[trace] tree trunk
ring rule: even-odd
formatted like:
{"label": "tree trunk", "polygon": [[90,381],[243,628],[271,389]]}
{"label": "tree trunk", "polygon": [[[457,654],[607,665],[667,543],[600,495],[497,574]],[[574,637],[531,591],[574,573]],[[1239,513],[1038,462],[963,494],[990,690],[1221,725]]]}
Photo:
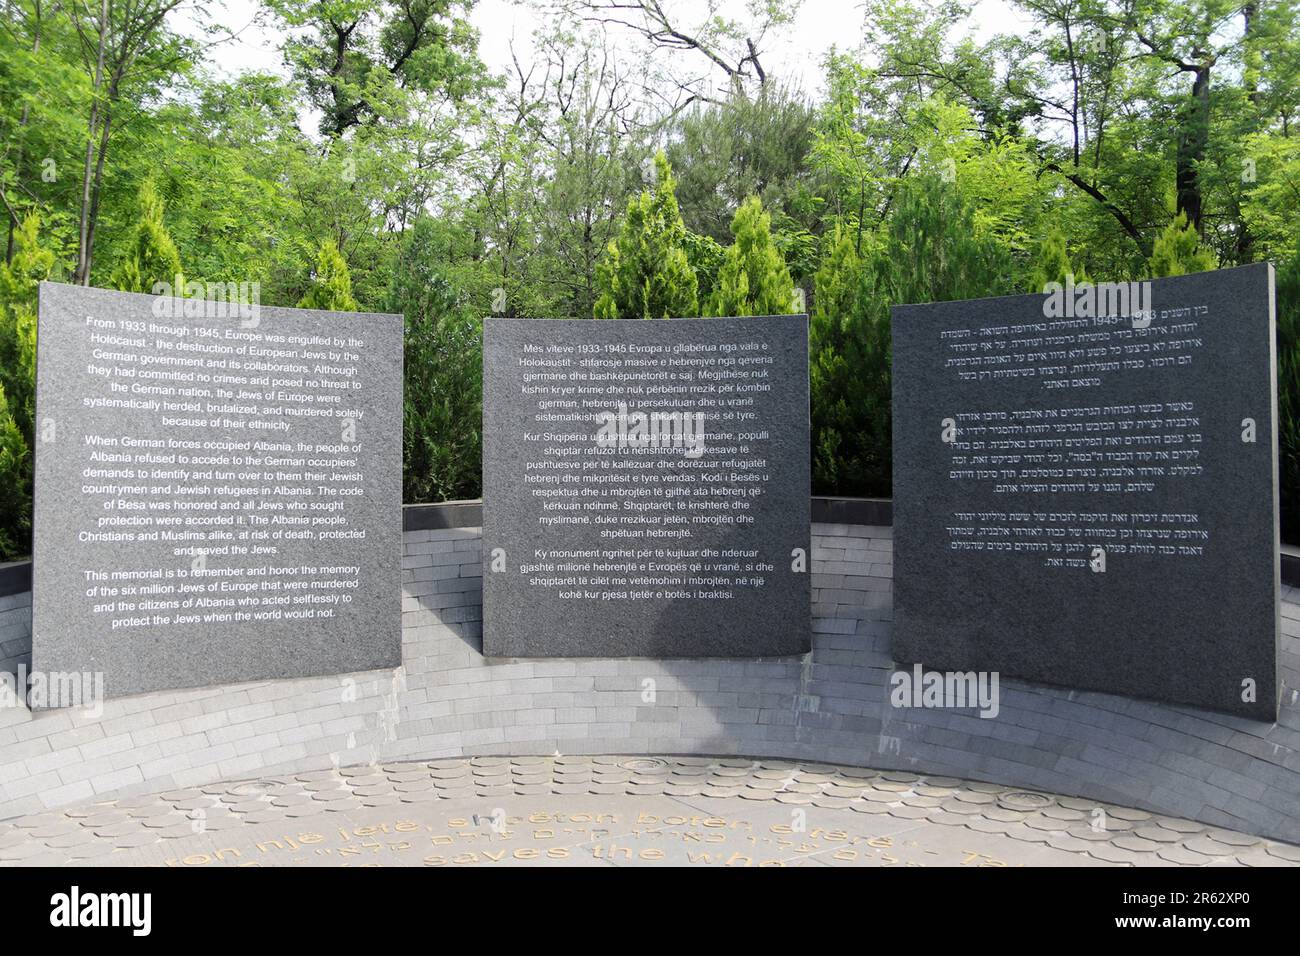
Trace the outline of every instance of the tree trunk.
{"label": "tree trunk", "polygon": [[1250,101],[1257,107],[1261,106],[1262,96],[1259,86],[1262,61],[1261,54],[1257,46],[1256,30],[1259,5],[1258,0],[1249,0],[1242,6],[1244,58],[1242,79]]}
{"label": "tree trunk", "polygon": [[112,98],[105,107],[101,130],[100,143],[94,172],[86,258],[85,263],[85,276],[84,285],[89,286],[93,257],[93,248],[97,230],[97,223],[102,197],[102,180],[112,121]]}
{"label": "tree trunk", "polygon": [[1210,102],[1210,63],[1199,63],[1191,71],[1194,77],[1190,98],[1183,112],[1176,162],[1177,211],[1184,214],[1189,224],[1199,235],[1203,235],[1203,200],[1198,166],[1204,159],[1208,141]]}
{"label": "tree trunk", "polygon": [[[88,126],[80,206],[78,251],[74,280],[75,284],[89,285],[91,254],[91,242],[93,237],[92,210],[92,180],[95,174],[95,142],[100,123],[100,95],[102,87],[109,21],[109,0],[101,0],[95,77],[92,92],[93,97]],[[99,166],[102,171],[102,155]]]}
{"label": "tree trunk", "polygon": [[[1259,124],[1258,111],[1264,99],[1259,88],[1261,63],[1261,55],[1256,45],[1257,41],[1256,33],[1259,4],[1256,0],[1249,0],[1242,8],[1244,57],[1242,80],[1249,99],[1256,111],[1253,121],[1257,129]],[[1235,246],[1235,263],[1244,264],[1254,261],[1255,238],[1241,211],[1239,203],[1234,203],[1234,212],[1237,223],[1237,240]]]}

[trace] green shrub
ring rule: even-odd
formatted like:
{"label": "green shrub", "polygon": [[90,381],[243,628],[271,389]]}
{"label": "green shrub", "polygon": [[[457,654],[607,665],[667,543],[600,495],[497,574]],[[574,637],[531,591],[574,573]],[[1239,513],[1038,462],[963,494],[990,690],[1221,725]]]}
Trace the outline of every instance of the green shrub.
{"label": "green shrub", "polygon": [[1149,271],[1152,278],[1169,277],[1211,270],[1217,266],[1214,255],[1201,245],[1200,237],[1190,225],[1184,213],[1180,212],[1175,218],[1156,238],[1148,264]]}
{"label": "green shrub", "polygon": [[709,303],[708,314],[714,316],[746,316],[788,314],[793,310],[794,286],[783,256],[774,243],[770,227],[770,216],[763,211],[761,201],[755,196],[744,202],[736,213],[732,223],[733,244],[726,249],[717,284]]}
{"label": "green shrub", "polygon": [[31,491],[31,458],[29,446],[10,411],[3,388],[0,388],[0,560],[9,560],[30,554],[32,496]]}
{"label": "green shrub", "polygon": [[183,283],[176,280],[182,273],[181,259],[177,248],[164,223],[164,205],[151,180],[144,180],[139,193],[140,219],[136,225],[125,256],[112,277],[112,286],[118,290],[139,293],[151,293],[157,284],[165,282],[175,295],[183,295]]}
{"label": "green shrub", "polygon": [[388,309],[405,315],[404,355],[403,500],[413,503],[474,498],[481,494],[481,456],[482,322],[468,314],[450,282],[434,268],[434,223],[420,218],[405,238],[390,287]]}
{"label": "green shrub", "polygon": [[816,493],[855,496],[889,496],[892,491],[892,395],[890,306],[1003,295],[1013,291],[1013,263],[1009,250],[976,228],[973,209],[952,187],[934,176],[911,178],[901,187],[893,214],[865,251],[850,245],[847,234],[838,232],[817,280],[813,338],[813,485]]}
{"label": "green shrub", "polygon": [[687,233],[678,208],[672,171],[664,154],[660,151],[655,158],[656,182],[653,191],[645,191],[630,200],[618,237],[609,243],[605,255],[597,267],[597,297],[593,314],[598,319],[665,318],[691,317],[698,314],[698,279],[686,252]]}
{"label": "green shrub", "polygon": [[298,303],[299,308],[328,311],[353,312],[360,310],[358,304],[353,296],[351,275],[346,261],[334,240],[326,240],[320,247],[318,262],[309,290]]}
{"label": "green shrub", "polygon": [[39,244],[40,221],[36,214],[29,214],[15,231],[14,256],[9,264],[0,263],[0,407],[0,520],[0,561],[30,554],[33,447],[34,438],[37,305],[39,283],[50,277],[54,264],[54,254]]}

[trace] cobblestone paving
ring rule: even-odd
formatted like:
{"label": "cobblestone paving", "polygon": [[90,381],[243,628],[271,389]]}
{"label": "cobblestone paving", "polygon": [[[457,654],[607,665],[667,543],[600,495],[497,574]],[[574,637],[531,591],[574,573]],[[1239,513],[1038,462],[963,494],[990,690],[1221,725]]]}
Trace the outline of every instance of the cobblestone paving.
{"label": "cobblestone paving", "polygon": [[96,803],[0,822],[0,865],[158,865],[182,867],[222,865],[916,865],[975,866],[1038,865],[1300,865],[1300,847],[1130,808],[958,779],[787,761],[726,758],[558,755],[551,757],[487,757],[363,766],[220,784]]}

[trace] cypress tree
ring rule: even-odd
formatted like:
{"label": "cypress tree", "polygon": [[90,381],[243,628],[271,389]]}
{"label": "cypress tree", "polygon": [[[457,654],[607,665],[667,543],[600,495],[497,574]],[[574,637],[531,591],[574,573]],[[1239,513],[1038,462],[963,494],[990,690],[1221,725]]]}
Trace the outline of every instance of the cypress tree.
{"label": "cypress tree", "polygon": [[50,277],[54,264],[54,253],[39,245],[40,218],[33,212],[14,230],[15,247],[11,263],[0,262],[0,561],[30,554],[31,510],[33,479],[31,450],[34,438],[34,408],[38,283]]}
{"label": "cypress tree", "polygon": [[713,294],[725,256],[725,249],[710,236],[698,234],[687,230],[684,239],[684,249],[689,263],[696,276],[698,289],[699,302],[708,302]]}
{"label": "cypress tree", "polygon": [[0,385],[7,393],[9,410],[30,446],[33,435],[37,310],[37,295],[40,282],[50,277],[54,264],[54,252],[39,245],[40,218],[34,213],[28,215],[15,231],[15,253],[10,264],[0,263]]}
{"label": "cypress tree", "polygon": [[[975,222],[974,207],[958,193],[956,187],[933,175],[907,181],[899,194],[885,232],[885,244],[873,270],[888,304],[930,303],[1007,294],[1014,291],[1013,266],[1009,251],[992,236],[980,230]],[[888,323],[888,308],[883,315]]]}
{"label": "cypress tree", "polygon": [[31,513],[32,500],[31,489],[31,462],[30,447],[12,414],[3,388],[0,386],[0,559],[8,560],[30,553]]}
{"label": "cypress tree", "polygon": [[1028,291],[1032,293],[1041,293],[1049,283],[1066,284],[1067,278],[1072,277],[1075,285],[1090,281],[1082,267],[1077,268],[1072,264],[1068,251],[1066,237],[1062,231],[1054,228],[1047,235],[1040,244],[1034,260]]}
{"label": "cypress tree", "polygon": [[785,314],[790,312],[793,306],[794,286],[784,258],[773,242],[770,227],[770,216],[763,211],[760,199],[754,195],[741,204],[732,222],[733,243],[727,250],[718,278],[717,286],[709,304],[709,314],[713,316],[743,316]]}
{"label": "cypress tree", "polygon": [[698,311],[698,279],[686,253],[687,235],[675,195],[676,184],[666,157],[661,150],[655,157],[656,181],[655,187],[630,200],[618,237],[611,242],[597,268],[597,299],[592,313],[596,319],[693,317]]}
{"label": "cypress tree", "polygon": [[317,267],[313,276],[311,286],[298,304],[299,308],[346,312],[360,310],[352,294],[352,286],[349,268],[336,243],[331,239],[321,244]]}
{"label": "cypress tree", "polygon": [[124,258],[111,278],[112,287],[124,291],[140,293],[152,293],[157,285],[165,283],[178,296],[183,294],[184,282],[178,280],[182,272],[180,256],[176,246],[164,224],[164,205],[151,180],[144,180],[139,193],[140,219],[135,227]]}
{"label": "cypress tree", "polygon": [[1210,251],[1202,247],[1197,233],[1190,225],[1184,213],[1180,212],[1155,240],[1148,264],[1151,278],[1177,276],[1211,270],[1216,267],[1216,261]]}

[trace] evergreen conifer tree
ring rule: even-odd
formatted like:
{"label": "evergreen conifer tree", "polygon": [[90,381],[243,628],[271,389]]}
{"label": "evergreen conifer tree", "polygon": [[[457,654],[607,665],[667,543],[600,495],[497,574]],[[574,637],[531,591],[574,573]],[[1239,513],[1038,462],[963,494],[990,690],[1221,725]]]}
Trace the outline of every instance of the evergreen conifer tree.
{"label": "evergreen conifer tree", "polygon": [[1184,213],[1180,213],[1155,240],[1148,264],[1151,278],[1177,276],[1211,270],[1217,266],[1211,251],[1202,247],[1197,233],[1190,225]]}
{"label": "evergreen conifer tree", "polygon": [[1077,285],[1090,281],[1083,267],[1076,268],[1070,259],[1065,234],[1059,229],[1054,228],[1048,233],[1039,246],[1034,262],[1028,292],[1041,294],[1049,283],[1067,284],[1067,279],[1072,277],[1073,283]]}
{"label": "evergreen conifer tree", "polygon": [[40,218],[31,212],[15,231],[15,251],[11,263],[0,262],[0,385],[6,392],[9,410],[30,446],[33,432],[38,287],[40,282],[49,278],[53,270],[55,258],[53,252],[39,245]]}
{"label": "evergreen conifer tree", "polygon": [[135,227],[124,258],[111,278],[112,287],[124,291],[140,293],[153,293],[157,285],[165,283],[177,297],[184,294],[184,282],[180,278],[182,270],[179,252],[164,223],[164,204],[152,182],[146,179],[141,186],[138,199],[140,210],[140,218]]}
{"label": "evergreen conifer tree", "polygon": [[746,200],[737,211],[732,224],[733,244],[727,248],[714,293],[709,304],[709,314],[715,316],[742,316],[788,314],[793,308],[794,285],[784,258],[773,242],[770,226],[770,216],[762,210],[761,201],[755,196]]}
{"label": "evergreen conifer tree", "polygon": [[698,314],[698,279],[686,253],[687,236],[675,195],[675,181],[663,151],[655,156],[656,182],[653,190],[647,190],[629,201],[626,215],[617,238],[610,243],[597,269],[597,299],[592,313],[597,319],[658,318],[690,317]]}
{"label": "evergreen conifer tree", "polygon": [[26,216],[15,232],[14,256],[8,264],[0,262],[0,560],[10,560],[30,553],[31,512],[33,479],[31,450],[34,438],[34,408],[38,288],[40,282],[51,276],[55,254],[39,245],[40,219],[34,212]]}
{"label": "evergreen conifer tree", "polygon": [[32,502],[31,485],[31,462],[30,447],[11,413],[3,388],[0,388],[0,560],[9,560],[30,553],[31,511]]}
{"label": "evergreen conifer tree", "polygon": [[359,311],[359,306],[352,294],[351,275],[346,261],[334,240],[328,240],[321,244],[317,267],[312,279],[312,285],[298,304],[299,308],[344,312]]}

